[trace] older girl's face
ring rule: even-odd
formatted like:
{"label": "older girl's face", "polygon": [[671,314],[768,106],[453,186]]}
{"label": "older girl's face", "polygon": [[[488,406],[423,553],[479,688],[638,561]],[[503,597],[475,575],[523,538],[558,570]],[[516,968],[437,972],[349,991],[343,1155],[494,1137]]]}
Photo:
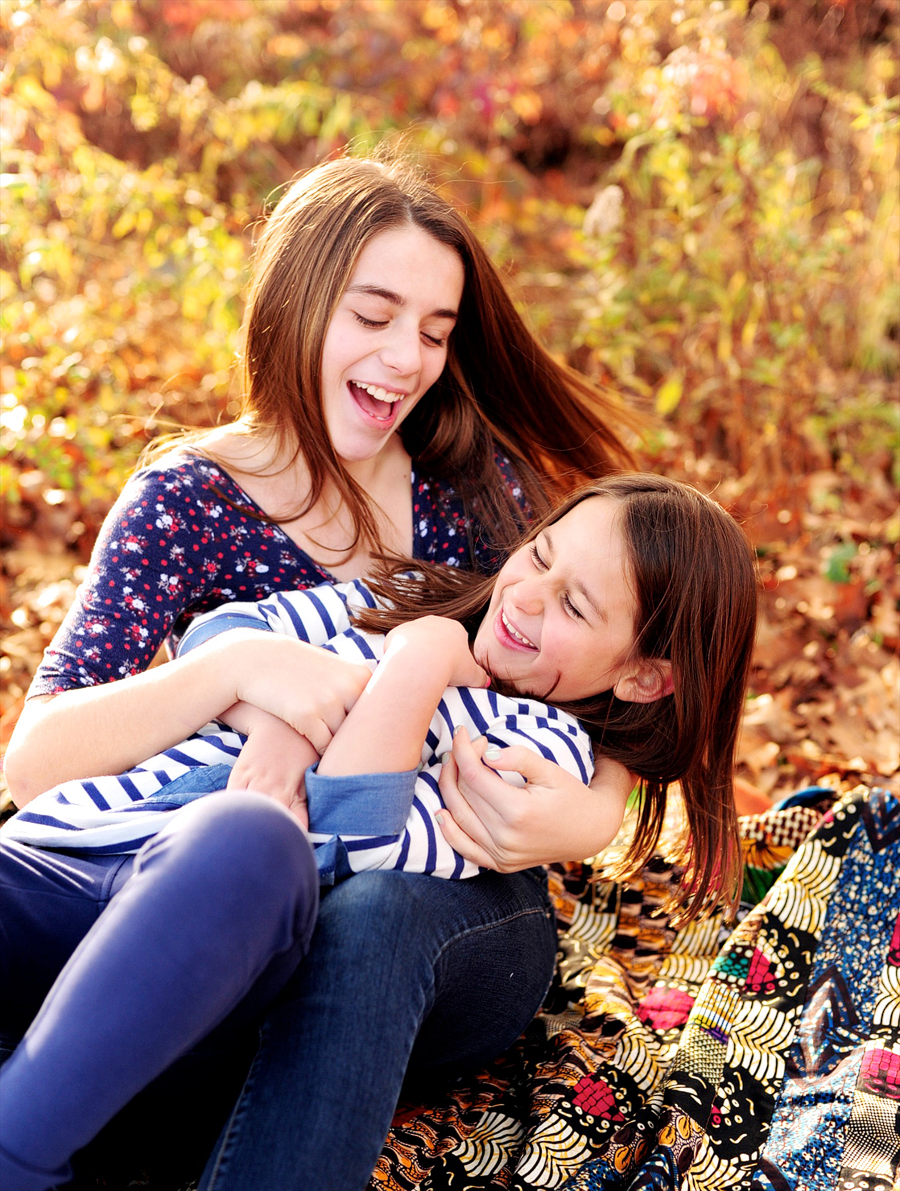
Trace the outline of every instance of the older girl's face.
{"label": "older girl's face", "polygon": [[522,693],[552,697],[554,703],[580,699],[611,689],[629,671],[634,649],[637,604],[632,588],[629,556],[620,526],[621,503],[607,497],[588,497],[512,555],[498,574],[489,607],[472,645],[474,657],[493,676],[506,680]]}
{"label": "older girl's face", "polygon": [[330,440],[339,458],[349,464],[375,458],[442,372],[447,356],[449,336],[456,321],[464,283],[464,269],[458,254],[415,225],[406,225],[378,233],[362,250],[347,287],[332,316],[324,341],[321,377],[322,406]]}

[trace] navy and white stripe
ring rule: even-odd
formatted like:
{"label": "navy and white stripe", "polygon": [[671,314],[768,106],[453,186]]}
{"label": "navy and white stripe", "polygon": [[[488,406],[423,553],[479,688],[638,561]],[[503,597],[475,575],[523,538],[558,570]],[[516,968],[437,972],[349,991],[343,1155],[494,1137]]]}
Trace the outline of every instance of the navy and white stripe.
{"label": "navy and white stripe", "polygon": [[[427,732],[407,820],[397,835],[340,836],[340,852],[352,872],[376,868],[400,869],[451,878],[473,876],[479,869],[450,848],[434,819],[442,804],[438,787],[442,755],[451,749],[454,728],[464,725],[473,739],[481,735],[500,747],[523,745],[557,764],[586,784],[594,771],[590,738],[573,717],[534,699],[508,697],[482,689],[448,687]],[[2,835],[37,846],[97,853],[133,853],[160,828],[160,812],[169,811],[210,790],[222,788],[246,738],[215,721],[179,745],[159,753],[127,773],[65,783],[40,795],[4,825]],[[232,628],[250,628],[287,635],[326,648],[374,670],[383,650],[383,636],[352,629],[349,618],[354,607],[375,606],[375,598],[360,581],[276,594],[257,603],[231,603],[195,619],[179,645],[179,655]],[[334,863],[335,835],[316,830],[315,809],[311,803],[311,836],[324,872]]]}

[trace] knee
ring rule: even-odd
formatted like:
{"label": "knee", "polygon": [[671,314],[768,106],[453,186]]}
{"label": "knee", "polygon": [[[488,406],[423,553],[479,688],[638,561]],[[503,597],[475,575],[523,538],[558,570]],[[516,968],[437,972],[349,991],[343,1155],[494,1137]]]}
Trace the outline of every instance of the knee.
{"label": "knee", "polygon": [[174,812],[169,823],[141,852],[136,867],[160,860],[178,866],[188,865],[198,882],[210,889],[221,886],[244,897],[281,901],[296,898],[306,905],[318,896],[318,877],[313,850],[305,833],[291,814],[272,799],[253,793],[224,791],[204,797]]}

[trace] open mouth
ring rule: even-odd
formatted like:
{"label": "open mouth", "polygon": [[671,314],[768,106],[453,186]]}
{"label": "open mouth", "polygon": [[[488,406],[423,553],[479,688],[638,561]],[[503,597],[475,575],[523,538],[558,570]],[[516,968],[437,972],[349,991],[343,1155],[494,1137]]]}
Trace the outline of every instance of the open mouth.
{"label": "open mouth", "polygon": [[507,639],[506,643],[510,643],[514,647],[534,652],[539,652],[539,648],[513,625],[501,608],[498,619],[500,632],[498,634],[501,640]]}
{"label": "open mouth", "polygon": [[392,423],[398,414],[402,400],[407,394],[389,390],[379,386],[350,380],[348,387],[356,403],[363,412],[373,419],[386,424]]}

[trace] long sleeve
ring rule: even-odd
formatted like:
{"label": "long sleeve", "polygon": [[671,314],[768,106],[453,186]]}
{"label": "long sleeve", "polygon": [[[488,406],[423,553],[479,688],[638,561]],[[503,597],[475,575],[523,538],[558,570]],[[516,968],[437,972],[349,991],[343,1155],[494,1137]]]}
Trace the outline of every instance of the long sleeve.
{"label": "long sleeve", "polygon": [[[238,628],[259,630],[283,635],[323,647],[351,628],[350,614],[354,607],[375,607],[374,598],[362,582],[356,580],[338,584],[323,584],[302,591],[280,592],[257,602],[233,602],[198,617],[193,621],[179,643],[176,655],[181,656],[218,634]],[[354,633],[354,639],[362,643],[364,634]]]}
{"label": "long sleeve", "polygon": [[55,694],[72,688],[102,684],[145,671],[165,640],[172,646],[194,616],[231,601],[254,601],[281,589],[291,591],[323,582],[328,576],[278,526],[266,521],[234,480],[211,460],[184,449],[132,475],[101,527],[85,576],[68,613],[47,650],[30,689],[29,695]]}

